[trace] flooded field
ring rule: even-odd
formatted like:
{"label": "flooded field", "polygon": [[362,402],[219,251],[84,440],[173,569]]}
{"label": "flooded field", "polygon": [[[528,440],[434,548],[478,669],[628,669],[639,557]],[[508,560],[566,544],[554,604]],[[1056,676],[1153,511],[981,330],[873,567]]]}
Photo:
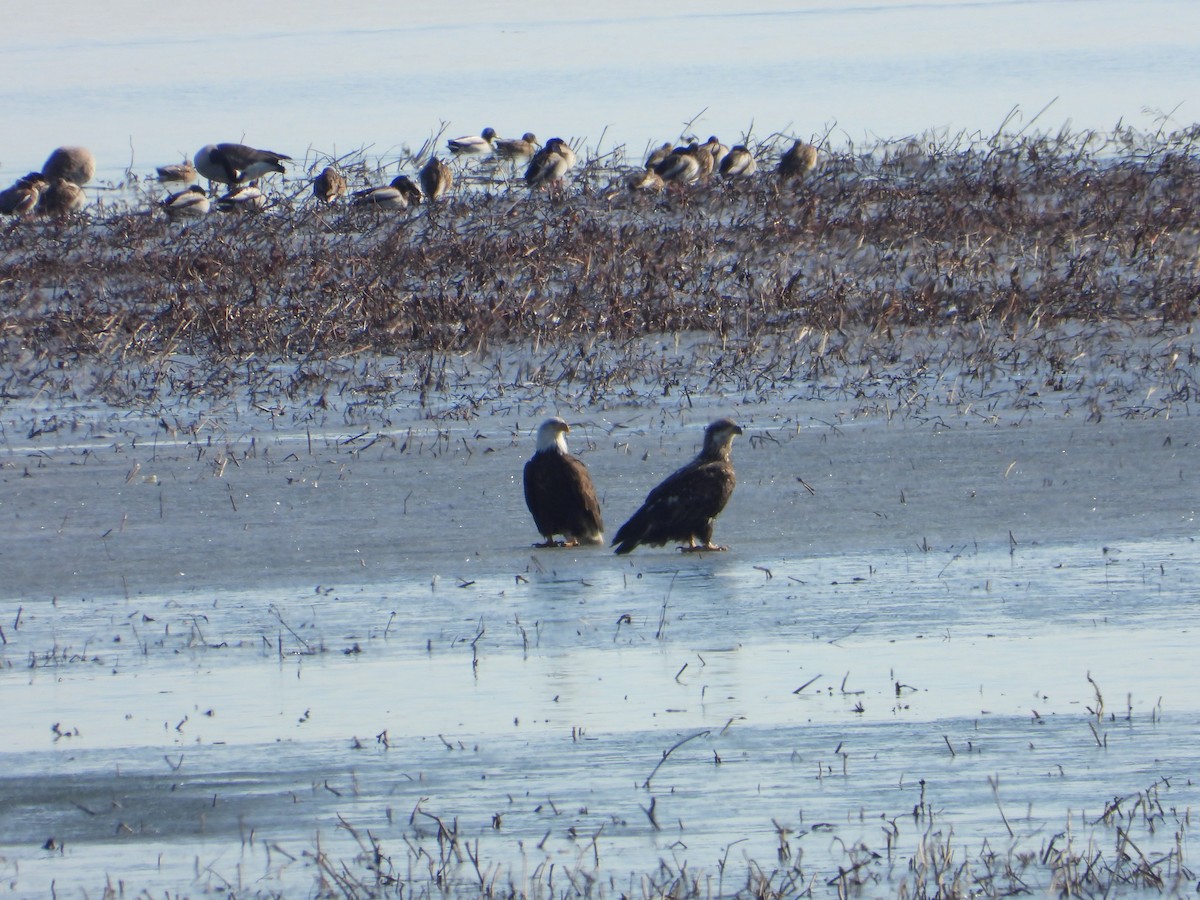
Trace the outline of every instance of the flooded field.
{"label": "flooded field", "polygon": [[[1196,129],[1163,135],[1020,135],[968,145],[893,143],[825,156],[809,179],[697,184],[647,197],[625,187],[626,168],[595,159],[549,196],[491,182],[395,216],[278,196],[262,214],[179,223],[130,207],[6,223],[0,239],[0,661],[0,891],[16,896],[306,896],[747,897],[1190,896],[1199,884],[1189,842],[1197,802],[1195,640],[1200,614],[1196,542],[1197,394]],[[519,479],[539,422],[557,413],[596,482],[610,538],[656,483],[696,453],[706,423],[730,415],[745,429],[733,450],[739,485],[714,534],[730,551],[682,556],[674,549],[539,549]]]}
{"label": "flooded field", "polygon": [[[346,429],[347,399],[313,422],[309,406],[257,408],[238,395],[206,407],[191,399],[144,413],[35,396],[7,401],[3,413],[0,689],[7,719],[0,777],[0,875],[12,895],[461,896],[999,896],[1027,890],[1115,896],[1185,896],[1197,888],[1189,844],[1196,801],[1194,650],[1200,611],[1195,492],[1198,421],[1150,365],[1123,377],[1090,362],[1117,353],[1195,359],[1194,336],[1103,328],[1052,337],[1077,348],[1078,390],[1019,390],[1046,378],[1034,363],[988,383],[933,365],[908,385],[920,406],[897,403],[900,368],[832,368],[800,389],[752,395],[731,385],[665,397],[653,384],[623,401],[567,410],[514,379],[470,418],[437,419],[397,397],[384,422]],[[692,556],[647,547],[619,560],[605,548],[538,550],[518,480],[539,420],[557,410],[573,422],[572,445],[593,470],[610,535],[656,481],[694,453],[705,422],[733,414],[747,431],[733,448],[740,484],[715,536],[730,552]],[[504,358],[456,356],[451,389],[425,399],[444,410]],[[926,358],[951,359],[956,337],[927,335]],[[700,336],[685,353],[714,352]],[[1162,399],[1131,412],[1130,397]],[[848,341],[867,357],[870,337]]]}

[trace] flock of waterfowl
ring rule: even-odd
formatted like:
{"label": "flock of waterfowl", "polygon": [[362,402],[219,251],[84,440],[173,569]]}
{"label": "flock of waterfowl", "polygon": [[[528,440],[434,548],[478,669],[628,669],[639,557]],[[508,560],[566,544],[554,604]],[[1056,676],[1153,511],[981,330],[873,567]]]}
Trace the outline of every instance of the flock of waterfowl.
{"label": "flock of waterfowl", "polygon": [[[268,204],[258,180],[273,173],[285,173],[289,155],[236,143],[207,144],[190,161],[158,167],[158,180],[166,184],[188,185],[164,198],[159,205],[170,218],[196,218],[207,214],[213,207],[225,211],[258,211]],[[94,155],[82,146],[63,146],[52,152],[40,172],[31,172],[0,193],[0,214],[23,216],[39,215],[61,217],[83,209],[87,201],[83,188],[96,174]],[[643,167],[628,176],[628,188],[637,191],[663,191],[670,185],[689,185],[717,176],[728,179],[747,178],[759,171],[758,159],[747,145],[725,146],[715,135],[703,143],[693,142],[678,147],[668,142],[650,153]],[[578,162],[571,144],[555,136],[541,145],[532,132],[515,139],[502,139],[489,126],[480,133],[447,140],[447,151],[456,158],[492,156],[516,168],[524,165],[523,182],[531,189],[559,190],[567,174]],[[337,165],[326,166],[312,181],[313,197],[329,205],[345,198],[354,205],[386,209],[401,209],[443,197],[454,185],[454,169],[434,153],[413,179],[403,173],[385,185],[350,191],[347,176]],[[781,178],[803,178],[817,165],[817,148],[798,139],[779,161],[775,170]],[[194,182],[202,177],[209,181],[209,191]],[[219,195],[212,187],[220,184],[228,189]]]}
{"label": "flock of waterfowl", "polygon": [[[612,542],[617,554],[627,554],[641,544],[660,546],[669,542],[687,542],[678,548],[685,552],[722,551],[727,548],[712,543],[715,520],[731,498],[736,482],[731,456],[732,439],[744,431],[730,418],[720,418],[707,425],[702,449],[696,458],[667,477],[648,494],[642,506],[621,526]],[[523,481],[526,501],[539,533],[546,539],[539,547],[571,546],[603,543],[603,527],[599,502],[588,470],[581,460],[569,453],[564,436],[571,430],[564,419],[555,416],[542,423],[536,434],[536,454],[525,464]],[[564,541],[557,541],[555,535],[563,535]]]}

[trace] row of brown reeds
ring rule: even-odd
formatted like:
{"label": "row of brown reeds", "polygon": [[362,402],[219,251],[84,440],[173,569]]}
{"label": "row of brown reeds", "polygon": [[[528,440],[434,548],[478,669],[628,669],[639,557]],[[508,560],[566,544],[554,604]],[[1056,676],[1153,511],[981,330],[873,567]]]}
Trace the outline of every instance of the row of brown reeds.
{"label": "row of brown reeds", "polygon": [[624,171],[609,158],[582,167],[564,193],[534,193],[496,181],[402,213],[315,205],[304,191],[277,197],[261,215],[215,215],[187,224],[169,221],[155,210],[120,205],[69,220],[13,220],[0,230],[0,351],[24,372],[52,378],[54,369],[81,363],[109,367],[99,387],[135,396],[144,385],[119,385],[122,365],[148,366],[141,379],[181,357],[201,364],[188,375],[212,389],[245,375],[245,360],[298,362],[349,359],[368,352],[409,358],[434,388],[438,355],[506,346],[578,348],[579,359],[564,362],[558,378],[584,368],[597,341],[613,347],[648,335],[697,331],[755,348],[781,334],[837,335],[850,330],[887,335],[908,329],[976,327],[992,335],[1069,322],[1180,325],[1197,313],[1200,186],[1199,128],[1173,133],[1060,134],[977,140],[937,137],[822,152],[822,164],[806,180],[782,182],[767,171],[741,182],[712,181],[647,197],[625,189]]}

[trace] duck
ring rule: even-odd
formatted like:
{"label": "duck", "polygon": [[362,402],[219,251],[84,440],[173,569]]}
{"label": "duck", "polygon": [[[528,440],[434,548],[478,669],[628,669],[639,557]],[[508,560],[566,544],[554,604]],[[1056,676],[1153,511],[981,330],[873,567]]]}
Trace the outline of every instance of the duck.
{"label": "duck", "polygon": [[323,203],[330,204],[346,194],[347,188],[347,182],[345,176],[333,166],[326,166],[314,179],[312,185],[313,196]]}
{"label": "duck", "polygon": [[526,131],[520,139],[495,139],[494,150],[496,156],[510,161],[515,165],[529,160],[536,154],[540,147],[535,134]]}
{"label": "duck", "polygon": [[674,150],[674,145],[670,142],[665,142],[650,153],[645,160],[645,167],[648,169],[654,169],[661,163],[671,155]]}
{"label": "duck", "polygon": [[719,167],[729,152],[730,148],[722,143],[715,135],[709,137],[704,146],[706,147],[713,157],[713,171],[719,171]]}
{"label": "duck", "polygon": [[695,157],[697,161],[699,173],[699,180],[707,181],[714,170],[716,163],[716,158],[714,153],[708,144],[698,145],[694,143],[689,146],[689,153]]}
{"label": "duck", "polygon": [[652,167],[635,171],[627,178],[627,184],[630,190],[642,192],[661,192],[666,185],[663,179]]}
{"label": "duck", "polygon": [[210,201],[205,190],[198,185],[193,185],[183,190],[169,195],[159,204],[170,219],[185,218],[198,218],[207,214],[210,209]]}
{"label": "duck", "polygon": [[560,184],[564,176],[577,162],[577,157],[571,146],[561,139],[556,137],[550,139],[532,158],[524,174],[525,183],[532,189],[547,185],[551,186]]}
{"label": "duck", "polygon": [[31,172],[0,193],[0,214],[26,216],[36,214],[41,192],[47,187],[47,183],[40,172]]}
{"label": "duck", "polygon": [[488,127],[483,129],[480,135],[472,135],[455,138],[447,141],[448,148],[455,155],[478,155],[491,152],[496,136],[495,129]]}
{"label": "duck", "polygon": [[686,147],[678,147],[673,149],[671,153],[653,169],[661,177],[664,182],[679,184],[692,184],[701,178],[702,166],[700,156],[694,152],[695,144]]}
{"label": "duck", "polygon": [[78,186],[83,186],[92,180],[96,171],[96,160],[89,149],[79,146],[63,146],[54,150],[47,159],[42,170],[42,174],[46,180],[52,182],[56,179],[63,179]]}
{"label": "duck", "polygon": [[45,187],[40,190],[36,211],[41,214],[58,217],[63,217],[83,209],[86,204],[86,195],[82,187],[74,182],[61,177],[48,180]]}
{"label": "duck", "polygon": [[216,202],[219,209],[224,212],[249,213],[258,212],[265,208],[267,199],[255,181],[247,185],[235,187],[219,198]]}
{"label": "duck", "polygon": [[726,178],[743,178],[751,176],[757,171],[757,163],[751,151],[744,145],[737,145],[732,147],[720,163],[719,174]]}
{"label": "duck", "polygon": [[268,150],[262,150],[235,143],[208,144],[197,152],[194,158],[194,164],[197,171],[212,182],[219,182],[231,186],[254,180],[272,172],[282,173],[286,171],[282,163],[291,160],[290,156]]}
{"label": "duck", "polygon": [[416,204],[420,202],[421,196],[419,188],[405,175],[398,175],[389,185],[357,191],[353,196],[352,203],[357,206],[367,206],[383,209],[393,209],[400,210],[407,209],[411,203]]}
{"label": "duck", "polygon": [[791,148],[782,155],[777,170],[779,176],[786,179],[791,178],[803,178],[815,168],[818,158],[818,151],[814,146],[799,140],[795,140]]}
{"label": "duck", "polygon": [[439,199],[451,189],[453,182],[453,176],[450,166],[443,162],[435,155],[429,161],[420,171],[418,178],[425,195],[431,202]]}
{"label": "duck", "polygon": [[189,161],[156,167],[157,178],[159,182],[188,184],[196,180],[198,176],[195,166]]}

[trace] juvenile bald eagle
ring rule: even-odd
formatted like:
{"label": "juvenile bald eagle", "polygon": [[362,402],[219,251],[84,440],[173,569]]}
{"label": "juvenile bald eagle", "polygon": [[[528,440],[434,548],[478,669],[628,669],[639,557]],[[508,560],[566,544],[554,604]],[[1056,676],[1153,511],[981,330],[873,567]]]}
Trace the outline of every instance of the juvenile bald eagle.
{"label": "juvenile bald eagle", "polygon": [[721,418],[706,427],[703,449],[695,459],[672,474],[650,492],[642,506],[618,531],[613,541],[617,554],[627,554],[640,544],[660,546],[671,541],[688,541],[687,545],[679,548],[685,552],[722,551],[728,549],[711,543],[714,523],[732,495],[736,482],[730,454],[732,439],[744,431],[731,418]]}
{"label": "juvenile bald eagle", "polygon": [[[537,430],[536,452],[524,467],[524,488],[526,501],[539,532],[546,540],[537,547],[572,546],[580,544],[599,544],[603,542],[603,526],[600,508],[589,472],[583,462],[568,452],[565,435],[571,428],[562,418],[554,417],[545,421]],[[553,538],[557,534],[563,535],[566,542],[559,543]]]}

